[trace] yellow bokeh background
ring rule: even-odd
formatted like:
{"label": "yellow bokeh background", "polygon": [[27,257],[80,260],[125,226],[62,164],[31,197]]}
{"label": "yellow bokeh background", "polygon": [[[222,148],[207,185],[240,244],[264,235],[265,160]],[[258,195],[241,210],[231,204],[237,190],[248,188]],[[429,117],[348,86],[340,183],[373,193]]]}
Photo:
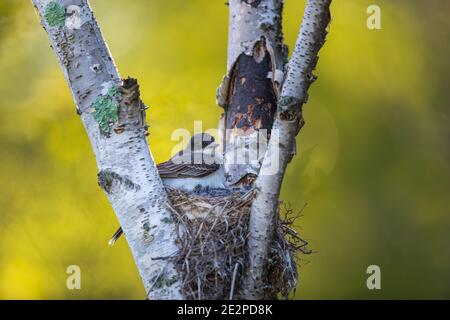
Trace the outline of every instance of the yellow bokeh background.
{"label": "yellow bokeh background", "polygon": [[[450,298],[450,147],[448,75],[450,2],[443,0],[425,1],[393,0],[334,0],[332,7],[332,23],[327,43],[321,52],[317,73],[320,79],[312,86],[305,112],[306,124],[298,139],[298,154],[288,169],[282,194],[284,201],[299,209],[308,204],[297,226],[315,253],[306,257],[300,269],[300,280],[295,299],[312,299]],[[145,293],[126,243],[122,240],[113,248],[106,246],[118,223],[103,193],[97,185],[95,160],[59,66],[29,0],[0,0],[0,238],[0,299],[144,299]],[[215,128],[221,111],[215,104],[215,91],[225,72],[228,10],[223,1],[139,0],[90,0],[122,77],[131,76],[139,79],[144,100],[150,107],[147,114],[152,152],[157,162],[167,159],[176,143],[169,138],[173,130],[179,128],[193,129],[194,120],[202,120],[204,129]],[[287,43],[292,49],[300,23],[305,1],[285,0],[284,29]],[[382,273],[382,290],[371,291],[366,288],[366,268],[372,264],[380,265]],[[367,8],[372,3],[381,7],[382,30],[369,30],[366,26]],[[81,290],[68,290],[66,268],[70,265],[81,266]]]}

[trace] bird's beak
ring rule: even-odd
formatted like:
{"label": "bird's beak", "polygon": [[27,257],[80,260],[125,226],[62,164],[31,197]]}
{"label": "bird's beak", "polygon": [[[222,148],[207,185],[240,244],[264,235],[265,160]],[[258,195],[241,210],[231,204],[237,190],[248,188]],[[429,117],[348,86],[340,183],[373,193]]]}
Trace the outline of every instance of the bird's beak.
{"label": "bird's beak", "polygon": [[209,144],[208,147],[209,148],[214,149],[220,146],[218,143],[212,142],[214,143]]}

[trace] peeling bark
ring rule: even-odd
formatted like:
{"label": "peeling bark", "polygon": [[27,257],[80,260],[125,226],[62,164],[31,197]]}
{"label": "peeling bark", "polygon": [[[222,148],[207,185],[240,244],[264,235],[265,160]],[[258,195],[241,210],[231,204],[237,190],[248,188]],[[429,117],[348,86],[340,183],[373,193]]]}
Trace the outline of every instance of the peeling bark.
{"label": "peeling bark", "polygon": [[225,147],[227,163],[227,181],[231,184],[236,184],[246,176],[249,183],[258,175],[261,157],[265,154],[265,149],[258,148],[266,145],[257,143],[259,138],[269,138],[276,109],[276,97],[271,80],[266,76],[271,68],[271,57],[266,51],[263,43],[258,42],[255,46],[255,52],[253,56],[247,56],[244,52],[240,55],[234,67],[230,89],[228,106],[226,116],[226,124],[227,134]]}
{"label": "peeling bark", "polygon": [[[249,251],[249,263],[244,280],[244,296],[248,299],[262,299],[267,298],[264,293],[264,287],[267,269],[269,246],[273,239],[275,222],[278,217],[279,195],[286,168],[293,155],[296,136],[303,125],[302,107],[307,99],[307,92],[311,84],[316,78],[312,73],[317,63],[319,51],[324,43],[330,19],[329,7],[332,0],[308,0],[299,34],[293,54],[289,62],[287,76],[284,82],[278,105],[277,115],[274,123],[273,130],[278,130],[277,139],[271,138],[258,178],[255,183],[256,194],[252,205],[250,222],[249,226],[250,236],[248,243]],[[278,170],[274,174],[272,164],[278,160]]]}
{"label": "peeling bark", "polygon": [[[94,151],[99,171],[99,183],[104,190],[122,226],[148,295],[149,299],[181,299],[180,282],[172,259],[166,258],[176,256],[178,250],[175,226],[167,205],[168,199],[147,144],[147,127],[145,123],[145,105],[140,101],[139,88],[135,79],[121,80],[115,65],[101,34],[87,0],[33,0],[65,76],[77,106],[77,111],[80,116]],[[79,21],[69,21],[69,13],[77,12]]]}
{"label": "peeling bark", "polygon": [[217,103],[225,109],[225,128],[227,132],[224,138],[224,167],[226,179],[229,185],[243,184],[248,185],[253,182],[259,171],[262,159],[265,153],[265,149],[261,150],[256,146],[265,146],[258,143],[258,133],[264,132],[263,137],[270,136],[270,131],[273,123],[277,100],[283,78],[287,50],[283,43],[281,20],[282,8],[282,0],[230,0],[227,74],[218,90]]}

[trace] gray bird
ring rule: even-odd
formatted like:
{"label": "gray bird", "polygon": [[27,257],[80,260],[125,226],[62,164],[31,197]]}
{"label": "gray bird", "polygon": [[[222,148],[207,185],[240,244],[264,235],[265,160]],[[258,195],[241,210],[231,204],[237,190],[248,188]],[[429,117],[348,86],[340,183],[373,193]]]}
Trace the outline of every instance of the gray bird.
{"label": "gray bird", "polygon": [[[167,186],[187,191],[191,191],[197,188],[225,188],[224,181],[224,175],[221,163],[221,156],[215,152],[218,145],[215,141],[214,137],[206,133],[193,135],[185,149],[179,152],[169,160],[157,165],[158,172],[165,186]],[[124,232],[120,226],[108,243],[112,246]]]}

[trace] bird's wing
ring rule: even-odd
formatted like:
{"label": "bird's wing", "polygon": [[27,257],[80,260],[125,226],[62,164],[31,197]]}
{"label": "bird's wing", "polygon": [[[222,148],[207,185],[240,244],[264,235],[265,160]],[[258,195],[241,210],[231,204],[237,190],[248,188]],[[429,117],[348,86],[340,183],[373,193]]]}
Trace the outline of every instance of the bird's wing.
{"label": "bird's wing", "polygon": [[214,172],[219,169],[220,165],[218,164],[182,164],[176,164],[170,160],[159,164],[158,163],[157,167],[159,174],[161,178],[188,178],[203,177],[208,175]]}

